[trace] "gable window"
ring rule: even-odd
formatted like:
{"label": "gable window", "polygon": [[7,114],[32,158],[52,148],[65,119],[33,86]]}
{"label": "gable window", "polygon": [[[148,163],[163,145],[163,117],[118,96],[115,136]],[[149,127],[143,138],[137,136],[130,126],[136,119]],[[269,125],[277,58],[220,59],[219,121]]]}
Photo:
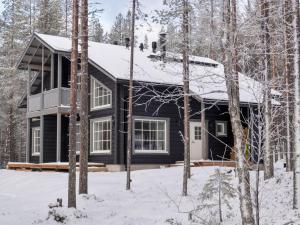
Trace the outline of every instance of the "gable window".
{"label": "gable window", "polygon": [[110,90],[101,83],[95,79],[93,78],[91,78],[91,109],[96,109],[107,108],[111,107],[111,101],[112,95]]}
{"label": "gable window", "polygon": [[32,155],[39,155],[40,153],[40,128],[38,127],[36,128],[32,128]]}
{"label": "gable window", "polygon": [[101,118],[103,119],[98,119],[91,122],[92,136],[92,143],[91,153],[110,153],[111,151],[111,119],[105,119]]}
{"label": "gable window", "polygon": [[227,121],[216,121],[216,136],[223,137],[227,137]]}
{"label": "gable window", "polygon": [[76,124],[76,154],[78,154],[79,156],[80,152],[80,142],[81,144],[80,139],[80,122]]}
{"label": "gable window", "polygon": [[135,119],[134,122],[134,143],[133,141],[134,149],[135,153],[168,153],[167,148],[167,120],[157,119]]}

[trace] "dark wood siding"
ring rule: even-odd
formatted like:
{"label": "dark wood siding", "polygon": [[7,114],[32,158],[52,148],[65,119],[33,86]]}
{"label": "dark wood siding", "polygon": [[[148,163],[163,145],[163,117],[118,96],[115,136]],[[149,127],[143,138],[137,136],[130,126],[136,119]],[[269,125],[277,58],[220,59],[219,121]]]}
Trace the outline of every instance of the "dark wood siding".
{"label": "dark wood siding", "polygon": [[[116,117],[115,110],[117,98],[116,82],[90,64],[89,65],[89,75],[95,79],[96,79],[106,86],[106,87],[110,89],[112,93],[112,104],[111,108],[102,109],[96,110],[90,110],[89,115],[90,120],[106,117],[111,117],[112,119],[112,135],[111,140],[112,144],[111,149],[111,153],[109,154],[89,154],[89,161],[92,162],[102,162],[108,164],[116,164],[117,162],[118,152],[116,151],[117,147],[116,143],[117,143],[116,135],[115,130],[117,129],[116,122]],[[90,83],[89,81],[89,90],[91,90]],[[89,145],[89,150],[91,145],[91,143],[90,142]],[[90,128],[89,126],[89,130],[91,130]],[[89,140],[91,140],[90,137]]]}
{"label": "dark wood siding", "polygon": [[54,115],[48,115],[44,116],[44,149],[43,147],[44,153],[44,161],[45,163],[50,162],[56,162],[56,129],[57,125],[56,120],[56,116]]}

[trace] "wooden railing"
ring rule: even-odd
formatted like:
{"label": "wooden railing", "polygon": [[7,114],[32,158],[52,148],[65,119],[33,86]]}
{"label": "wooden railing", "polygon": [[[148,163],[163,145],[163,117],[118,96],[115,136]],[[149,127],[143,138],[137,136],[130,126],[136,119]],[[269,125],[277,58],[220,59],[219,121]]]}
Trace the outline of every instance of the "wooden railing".
{"label": "wooden railing", "polygon": [[57,107],[62,106],[69,106],[69,102],[70,90],[69,88],[61,88],[59,92],[59,88],[55,88],[45,92],[34,95],[29,96],[29,100],[28,111],[31,112],[35,112],[43,110]]}

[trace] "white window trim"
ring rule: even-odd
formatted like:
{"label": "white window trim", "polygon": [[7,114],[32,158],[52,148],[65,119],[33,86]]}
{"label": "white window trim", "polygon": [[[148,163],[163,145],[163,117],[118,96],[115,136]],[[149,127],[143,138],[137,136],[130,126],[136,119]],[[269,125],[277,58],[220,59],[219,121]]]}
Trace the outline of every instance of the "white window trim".
{"label": "white window trim", "polygon": [[[92,76],[91,75],[90,84],[90,88],[91,92],[90,99],[90,105],[91,111],[99,110],[103,109],[112,108],[112,93],[111,89],[110,89],[105,85],[97,79]],[[94,85],[96,81],[99,85],[101,85],[102,86],[110,92],[110,104],[100,106],[96,106],[95,108],[94,103],[94,92],[95,88]]]}
{"label": "white window trim", "polygon": [[[102,117],[104,118],[99,118],[90,120],[90,133],[91,131],[90,140],[91,146],[90,150],[90,154],[93,155],[107,155],[112,153],[112,132],[113,134],[112,127],[113,123],[112,122],[112,117]],[[110,134],[110,150],[108,150],[94,151],[94,123],[97,122],[103,122],[105,121],[110,121],[111,125]]]}
{"label": "white window trim", "polygon": [[[216,136],[219,137],[227,137],[228,135],[228,130],[227,132],[228,128],[228,122],[226,121],[216,121],[216,129],[215,127],[216,131]],[[223,133],[217,131],[217,129],[218,125],[222,125],[223,127],[223,131],[225,132],[221,132]]]}
{"label": "white window trim", "polygon": [[[40,152],[35,152],[35,137],[36,139],[35,135],[35,131],[40,131],[40,127],[36,127],[32,128],[32,156],[40,156]],[[39,137],[39,141],[40,139],[42,137]],[[41,147],[40,145],[40,149],[41,151]]]}
{"label": "white window trim", "polygon": [[[133,120],[133,140],[132,142],[133,146],[132,146],[134,155],[135,154],[169,154],[169,130],[170,132],[169,125],[169,119],[165,118],[161,118],[145,117],[134,117]],[[135,140],[135,121],[136,121],[139,120],[144,121],[142,120],[149,121],[157,121],[161,122],[161,121],[165,122],[165,133],[164,138],[165,146],[165,150],[135,150],[134,146]]]}

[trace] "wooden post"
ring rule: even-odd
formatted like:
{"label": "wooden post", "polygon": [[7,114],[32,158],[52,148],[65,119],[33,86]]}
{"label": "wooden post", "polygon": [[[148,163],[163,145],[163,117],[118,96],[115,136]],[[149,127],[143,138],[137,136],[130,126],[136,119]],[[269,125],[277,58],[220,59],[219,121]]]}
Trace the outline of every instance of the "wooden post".
{"label": "wooden post", "polygon": [[44,153],[43,150],[44,145],[43,147],[44,140],[43,142],[44,138],[44,115],[41,115],[40,118],[40,157],[39,162],[42,163],[43,163],[43,157],[44,159],[43,154]]}
{"label": "wooden post", "polygon": [[44,46],[42,46],[42,70],[41,77],[42,75],[41,82],[41,112],[44,108],[44,92],[43,94],[44,90],[44,62],[45,64],[44,60],[45,62],[44,55]]}
{"label": "wooden post", "polygon": [[57,70],[58,77],[57,81],[58,95],[58,106],[62,105],[61,104],[61,93],[62,77],[62,55],[60,54],[58,54],[58,72]]}
{"label": "wooden post", "polygon": [[29,109],[29,101],[31,86],[30,88],[31,76],[31,69],[29,65],[28,66],[28,73],[27,90],[27,113],[26,118],[27,126],[26,131],[27,129],[26,136],[26,162],[29,163],[30,161],[30,118],[28,117]]}
{"label": "wooden post", "polygon": [[57,136],[56,151],[56,158],[57,162],[61,162],[61,113],[57,113]]}
{"label": "wooden post", "polygon": [[51,72],[50,85],[50,89],[53,89],[54,87],[54,55],[55,54],[51,53]]}
{"label": "wooden post", "polygon": [[206,144],[206,128],[205,123],[206,125],[205,120],[205,106],[204,99],[201,99],[201,133],[202,147],[201,145],[202,149],[202,153],[205,151],[205,154],[202,154],[202,158],[203,159],[207,159],[208,153],[207,155],[206,149],[207,151]]}

